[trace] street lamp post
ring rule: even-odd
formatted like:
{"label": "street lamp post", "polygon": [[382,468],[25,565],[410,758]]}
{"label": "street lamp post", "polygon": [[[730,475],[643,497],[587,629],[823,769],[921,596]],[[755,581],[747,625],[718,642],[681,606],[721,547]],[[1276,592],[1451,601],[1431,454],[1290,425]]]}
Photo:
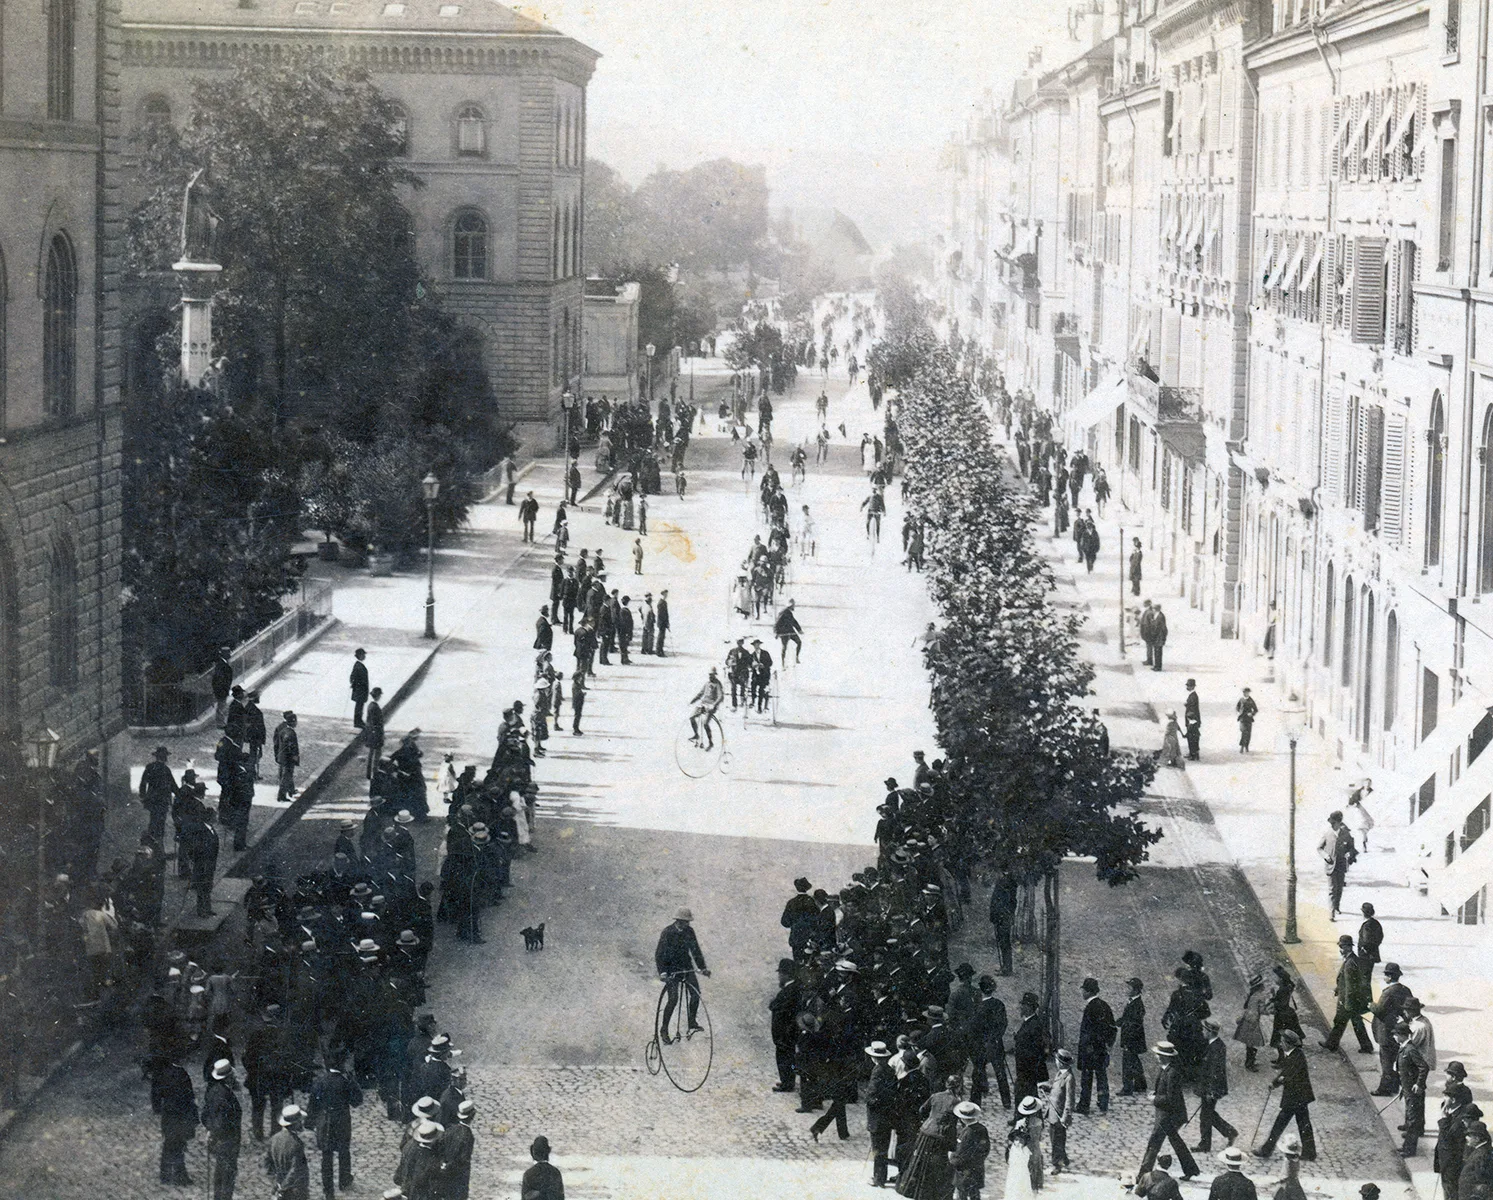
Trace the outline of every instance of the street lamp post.
{"label": "street lamp post", "polygon": [[576,399],[573,393],[568,389],[563,392],[560,403],[564,414],[564,443],[562,457],[562,462],[568,465],[570,454],[572,413],[576,406]]}
{"label": "street lamp post", "polygon": [[648,343],[645,347],[645,352],[647,360],[647,377],[648,399],[650,406],[653,402],[654,396],[652,364],[657,347],[652,343]]}
{"label": "street lamp post", "polygon": [[1297,809],[1297,753],[1299,741],[1308,730],[1304,710],[1287,710],[1281,714],[1287,722],[1285,734],[1289,757],[1289,786],[1286,907],[1282,943],[1289,945],[1299,944],[1297,909],[1296,825]]}
{"label": "street lamp post", "polygon": [[424,638],[435,639],[435,600],[433,590],[434,564],[434,504],[439,494],[440,484],[433,472],[429,472],[422,481],[422,489],[427,511],[427,595],[425,603],[425,621]]}
{"label": "street lamp post", "polygon": [[26,743],[26,756],[37,798],[37,931],[39,939],[45,936],[45,914],[47,897],[51,889],[46,858],[47,810],[52,801],[50,790],[50,777],[56,763],[61,736],[44,724]]}

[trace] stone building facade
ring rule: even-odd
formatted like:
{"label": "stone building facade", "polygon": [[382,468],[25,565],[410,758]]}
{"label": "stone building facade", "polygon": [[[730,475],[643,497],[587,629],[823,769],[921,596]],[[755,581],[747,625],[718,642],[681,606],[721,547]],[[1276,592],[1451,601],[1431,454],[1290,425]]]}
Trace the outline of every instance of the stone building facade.
{"label": "stone building facade", "polygon": [[306,47],[328,49],[369,70],[376,85],[402,107],[408,166],[426,182],[407,197],[419,265],[438,287],[443,305],[481,339],[481,356],[497,395],[499,421],[533,443],[553,439],[564,389],[578,387],[582,361],[583,167],[586,149],[586,89],[598,55],[577,41],[488,0],[188,0],[125,0],[123,110],[129,128],[147,120],[185,119],[195,78]]}
{"label": "stone building facade", "polygon": [[0,734],[28,738],[44,727],[60,734],[62,764],[103,743],[120,728],[120,528],[119,281],[122,234],[118,191],[120,16],[117,0],[54,0],[49,4],[7,8],[0,64]]}
{"label": "stone building facade", "polygon": [[[1280,704],[1324,738],[1350,778],[1372,777],[1380,815],[1417,859],[1428,899],[1463,922],[1485,924],[1493,852],[1493,618],[1493,462],[1493,204],[1485,120],[1493,11],[1456,0],[1104,0],[1075,9],[1061,65],[1034,64],[1004,103],[986,101],[946,154],[952,200],[940,289],[951,317],[1010,312],[963,328],[1003,365],[1010,388],[1026,387],[1107,470],[1128,527],[1145,542],[1147,563],[1228,636],[1264,650],[1270,635]],[[1082,118],[1098,79],[1100,124],[1093,225],[1084,220],[1095,155]],[[1084,368],[1081,398],[1054,368],[1066,353]],[[969,261],[989,227],[989,263]],[[1056,300],[1074,319],[1039,311]]]}

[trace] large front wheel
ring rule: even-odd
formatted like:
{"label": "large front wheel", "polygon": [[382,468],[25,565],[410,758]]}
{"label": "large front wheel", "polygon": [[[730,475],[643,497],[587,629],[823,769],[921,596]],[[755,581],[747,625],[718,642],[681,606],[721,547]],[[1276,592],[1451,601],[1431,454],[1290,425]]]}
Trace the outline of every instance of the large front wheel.
{"label": "large front wheel", "polygon": [[[713,1030],[707,1006],[697,984],[681,980],[677,986],[677,1001],[665,1024],[664,1016],[671,987],[667,983],[661,990],[655,1015],[655,1039],[650,1049],[657,1047],[663,1072],[677,1089],[685,1093],[697,1092],[707,1080],[713,1061]],[[694,1016],[701,1029],[692,1032],[689,1028],[688,1018],[692,992],[698,1006]]]}

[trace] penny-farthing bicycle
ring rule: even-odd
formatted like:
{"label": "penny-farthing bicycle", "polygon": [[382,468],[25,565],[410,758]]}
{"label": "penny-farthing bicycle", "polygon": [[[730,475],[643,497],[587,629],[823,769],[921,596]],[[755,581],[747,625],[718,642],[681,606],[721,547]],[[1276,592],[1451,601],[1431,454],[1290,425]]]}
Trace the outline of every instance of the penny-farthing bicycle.
{"label": "penny-farthing bicycle", "polygon": [[[653,1035],[645,1050],[645,1064],[650,1074],[657,1075],[662,1072],[677,1089],[685,1093],[697,1092],[707,1080],[713,1061],[713,1030],[708,1009],[693,972],[679,972],[665,978],[655,1009]],[[691,1005],[698,1028],[690,1028],[689,1021]],[[665,1019],[671,993],[676,1001]]]}
{"label": "penny-farthing bicycle", "polygon": [[727,748],[725,730],[717,714],[713,711],[701,721],[701,731],[698,738],[688,719],[683,721],[675,739],[675,756],[678,767],[688,778],[701,779],[718,769],[724,774],[728,772],[733,759]]}

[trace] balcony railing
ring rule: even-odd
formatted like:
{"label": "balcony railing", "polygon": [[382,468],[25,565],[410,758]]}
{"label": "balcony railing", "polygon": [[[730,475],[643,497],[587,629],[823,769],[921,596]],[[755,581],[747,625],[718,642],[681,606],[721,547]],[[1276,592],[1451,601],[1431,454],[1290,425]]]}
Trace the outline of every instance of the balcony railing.
{"label": "balcony railing", "polygon": [[1158,388],[1157,401],[1157,413],[1159,421],[1179,421],[1198,422],[1202,421],[1201,389],[1196,387],[1183,387],[1163,385]]}

